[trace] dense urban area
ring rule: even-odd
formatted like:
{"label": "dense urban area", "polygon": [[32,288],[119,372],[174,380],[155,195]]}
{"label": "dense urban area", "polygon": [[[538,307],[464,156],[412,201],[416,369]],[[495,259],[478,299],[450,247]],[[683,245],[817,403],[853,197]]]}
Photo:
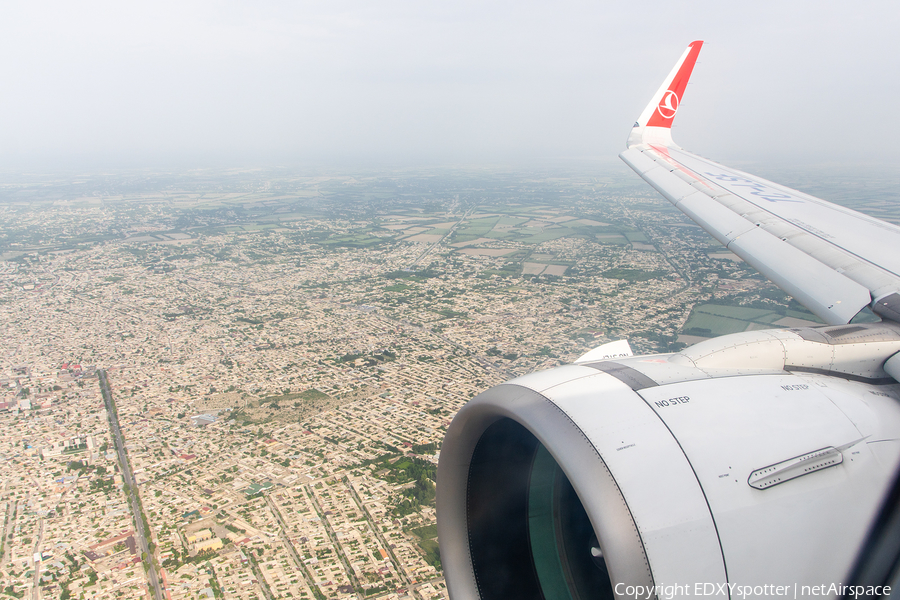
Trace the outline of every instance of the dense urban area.
{"label": "dense urban area", "polygon": [[813,318],[621,167],[550,170],[448,169],[349,174],[268,170],[8,176],[0,187],[0,495],[0,598],[61,598],[419,599],[446,598],[435,524],[436,471],[442,437],[455,412],[474,395],[509,378],[567,363],[604,342],[626,338],[636,353],[670,352],[711,336],[743,330],[809,324]]}

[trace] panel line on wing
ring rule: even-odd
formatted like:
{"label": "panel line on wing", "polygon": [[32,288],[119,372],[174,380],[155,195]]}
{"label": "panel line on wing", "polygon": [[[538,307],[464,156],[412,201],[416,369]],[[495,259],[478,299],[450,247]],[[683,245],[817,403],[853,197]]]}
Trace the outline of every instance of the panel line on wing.
{"label": "panel line on wing", "polygon": [[[743,194],[729,188],[725,182],[715,180],[700,174],[707,182],[771,217],[775,221],[766,225],[784,225],[791,226],[874,267],[891,275],[895,278],[900,278],[900,260],[895,260],[893,264],[867,256],[864,250],[871,253],[876,243],[889,244],[900,244],[900,228],[854,211],[739,171],[731,169],[684,151],[673,149],[666,156],[661,158],[670,164],[675,163],[688,172],[697,173],[696,166],[684,161],[681,156],[727,173],[729,177],[738,177],[771,189],[754,198],[752,194]],[[783,203],[812,204],[820,211],[829,213],[819,219],[835,219],[828,224],[838,227],[837,219],[843,220],[840,224],[846,229],[849,224],[874,228],[881,238],[888,237],[893,239],[872,240],[870,231],[868,235],[858,234],[854,240],[841,241],[844,237],[838,232],[832,233],[810,222],[816,215],[809,207],[804,208],[804,213],[791,215],[761,203],[768,198],[772,198],[769,202],[783,208]],[[775,193],[790,197],[790,199],[774,199]],[[853,241],[856,248],[848,247],[847,241]]]}

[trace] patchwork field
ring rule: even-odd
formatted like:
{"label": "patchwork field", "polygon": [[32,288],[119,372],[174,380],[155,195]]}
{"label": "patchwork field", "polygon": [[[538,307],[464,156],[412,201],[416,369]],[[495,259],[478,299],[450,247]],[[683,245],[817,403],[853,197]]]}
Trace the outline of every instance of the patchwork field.
{"label": "patchwork field", "polygon": [[[793,310],[778,306],[770,309],[728,305],[704,304],[694,307],[682,331],[682,336],[689,338],[708,338],[727,334],[754,330],[817,325],[822,324],[815,316],[804,310]],[[681,341],[693,342],[698,340],[689,339]]]}

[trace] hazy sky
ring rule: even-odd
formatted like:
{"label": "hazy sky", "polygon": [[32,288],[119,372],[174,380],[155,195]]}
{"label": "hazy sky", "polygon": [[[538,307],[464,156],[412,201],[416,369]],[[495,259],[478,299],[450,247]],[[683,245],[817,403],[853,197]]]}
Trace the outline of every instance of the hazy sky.
{"label": "hazy sky", "polygon": [[675,140],[686,148],[723,161],[785,160],[798,162],[875,160],[898,164],[900,92],[900,8],[895,1],[842,1],[534,2],[324,1],[320,2],[120,1],[110,2],[3,2],[0,23],[0,159],[8,166],[63,163],[90,166],[296,164],[367,164],[514,163],[590,157],[612,159],[622,148],[631,125],[687,44],[696,38],[706,41],[676,122]]}

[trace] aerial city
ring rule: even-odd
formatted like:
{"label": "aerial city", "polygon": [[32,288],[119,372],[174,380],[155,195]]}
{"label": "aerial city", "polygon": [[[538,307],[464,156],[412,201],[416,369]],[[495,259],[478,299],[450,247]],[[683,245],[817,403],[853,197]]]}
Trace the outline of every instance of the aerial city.
{"label": "aerial city", "polygon": [[[453,413],[478,392],[520,374],[569,362],[606,340],[628,339],[636,352],[670,351],[706,337],[730,332],[815,323],[815,319],[627,173],[435,172],[372,176],[209,173],[230,188],[211,192],[209,180],[139,174],[116,183],[115,197],[95,181],[24,181],[5,187],[2,213],[2,399],[3,513],[2,574],[5,593],[20,597],[136,597],[154,572],[168,597],[303,598],[437,598],[445,596],[435,536],[434,481],[441,440]],[[139,501],[143,540],[129,509],[132,497]],[[109,417],[114,416],[125,452],[118,452]]]}
{"label": "aerial city", "polygon": [[[697,110],[680,120],[701,134],[685,138],[786,187],[710,162],[675,145],[670,131],[703,42],[683,43],[712,29],[723,42],[704,67],[723,80],[760,41],[783,35],[763,9],[737,23],[729,11],[704,16],[685,31],[669,31],[682,13],[668,6],[646,22],[658,42],[638,48],[623,27],[642,11],[570,3],[553,10],[530,4],[514,15],[487,5],[428,10],[401,0],[375,9],[351,0],[338,6],[217,6],[201,1],[163,7],[15,9],[0,28],[0,68],[10,89],[0,104],[0,202],[0,599],[58,600],[447,600],[721,597],[889,597],[840,586],[860,579],[863,551],[878,554],[891,534],[867,534],[888,493],[897,467],[900,387],[900,266],[892,249],[875,257],[873,243],[900,239],[896,173],[856,153],[864,128],[837,123],[827,142],[850,150],[834,157],[823,149],[821,106],[783,108],[798,124],[797,161],[765,131],[786,131],[780,111],[751,103],[766,94],[737,89],[728,101],[712,75],[697,82]],[[838,105],[851,97],[813,87],[832,66],[803,54],[800,48],[829,48],[837,27],[862,44],[880,37],[854,25],[855,8],[835,5],[835,14],[789,7],[793,60],[809,71],[799,78],[780,52],[755,56],[759,71]],[[526,398],[554,407],[567,433],[544,434]],[[836,551],[809,522],[822,515],[848,542]],[[630,457],[672,449],[642,481]],[[767,527],[787,538],[770,552],[746,541]],[[588,442],[594,467],[563,448],[574,431]],[[600,401],[620,393],[623,410],[601,423]],[[642,115],[641,108],[677,53],[685,52]],[[629,351],[585,361],[587,352],[612,347]],[[776,345],[774,367],[759,357]],[[606,510],[617,493],[621,511]]]}

